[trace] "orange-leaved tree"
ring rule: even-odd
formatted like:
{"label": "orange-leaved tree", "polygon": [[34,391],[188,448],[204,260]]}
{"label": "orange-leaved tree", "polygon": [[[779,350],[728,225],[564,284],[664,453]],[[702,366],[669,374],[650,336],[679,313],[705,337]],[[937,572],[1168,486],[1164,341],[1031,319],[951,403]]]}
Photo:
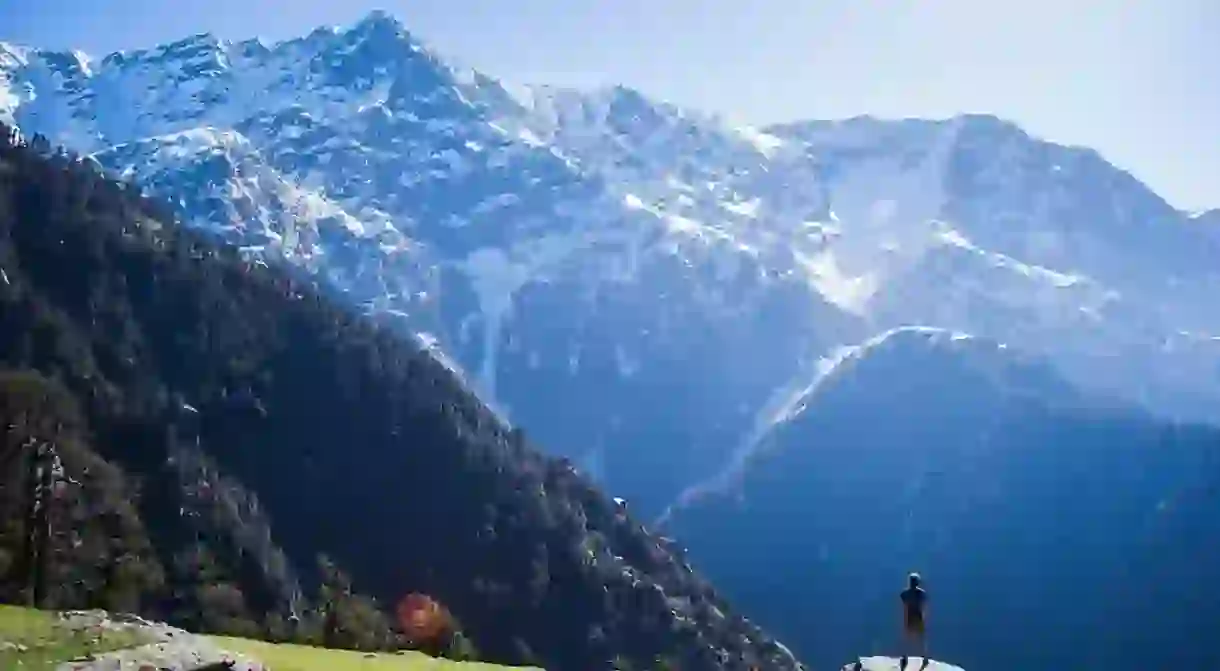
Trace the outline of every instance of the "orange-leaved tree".
{"label": "orange-leaved tree", "polygon": [[399,624],[404,634],[411,643],[421,646],[444,645],[448,637],[453,633],[454,621],[448,610],[436,600],[426,595],[418,593],[409,593],[397,603],[396,611]]}

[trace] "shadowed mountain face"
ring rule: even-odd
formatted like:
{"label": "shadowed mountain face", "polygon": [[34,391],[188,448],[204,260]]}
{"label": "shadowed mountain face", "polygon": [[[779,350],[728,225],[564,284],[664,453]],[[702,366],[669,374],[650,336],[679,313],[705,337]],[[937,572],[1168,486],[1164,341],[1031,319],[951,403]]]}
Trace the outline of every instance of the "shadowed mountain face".
{"label": "shadowed mountain face", "polygon": [[814,380],[784,418],[766,433],[754,457],[672,512],[669,523],[700,564],[745,610],[788,640],[812,665],[829,666],[861,654],[896,654],[900,640],[899,594],[907,571],[921,571],[930,594],[929,637],[933,656],[971,668],[1174,668],[1218,661],[1208,632],[1220,624],[1220,605],[1203,586],[1220,581],[1220,430],[1162,422],[1138,411],[1086,398],[1061,382],[1053,370],[986,342],[931,330],[902,330],[848,353]]}
{"label": "shadowed mountain face", "polygon": [[1213,417],[1220,398],[1220,318],[1213,309],[1220,242],[1203,218],[1176,211],[1144,186],[1090,150],[1045,143],[994,117],[966,116],[945,120],[802,122],[763,129],[738,127],[616,87],[590,91],[512,86],[447,63],[385,13],[374,13],[355,24],[273,44],[228,42],[204,35],[99,60],[8,45],[0,47],[0,117],[82,152],[170,200],[187,223],[214,232],[255,258],[287,260],[371,311],[387,312],[446,356],[495,407],[553,451],[568,455],[641,510],[657,513],[680,489],[720,471],[823,355],[898,326],[925,323],[988,337],[1048,359],[1065,378],[1174,416]]}

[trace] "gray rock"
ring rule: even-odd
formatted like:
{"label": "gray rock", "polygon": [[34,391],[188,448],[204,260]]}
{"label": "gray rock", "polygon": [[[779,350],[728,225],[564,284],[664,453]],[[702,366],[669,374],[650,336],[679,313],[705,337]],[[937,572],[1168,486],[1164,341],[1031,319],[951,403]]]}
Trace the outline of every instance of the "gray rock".
{"label": "gray rock", "polygon": [[[132,615],[110,615],[101,611],[75,611],[62,613],[60,617],[65,625],[75,628],[98,628],[104,630],[122,630],[137,631],[153,643],[132,648],[99,654],[62,663],[55,671],[198,671],[202,669],[229,668],[233,671],[267,671],[261,663],[221,649],[211,639],[160,623],[151,622]],[[232,666],[220,666],[228,661]]]}

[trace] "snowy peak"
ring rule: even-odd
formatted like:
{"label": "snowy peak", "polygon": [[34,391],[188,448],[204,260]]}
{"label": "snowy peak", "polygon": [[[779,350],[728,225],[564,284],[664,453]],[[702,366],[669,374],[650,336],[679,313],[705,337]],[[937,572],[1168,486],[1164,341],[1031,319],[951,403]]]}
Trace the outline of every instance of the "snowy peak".
{"label": "snowy peak", "polygon": [[380,32],[392,34],[399,37],[403,37],[407,35],[405,27],[398,19],[388,12],[382,9],[373,9],[354,24],[351,32],[373,33]]}
{"label": "snowy peak", "polygon": [[179,68],[188,74],[211,72],[227,69],[228,62],[227,43],[210,33],[199,33],[167,44],[151,48],[110,54],[101,61],[102,68],[134,68],[152,66],[169,66]]}
{"label": "snowy peak", "polygon": [[[875,190],[889,192],[895,177],[910,185],[911,177],[921,172],[930,177],[916,189],[930,202],[927,217],[898,216],[907,225],[918,225],[921,219],[937,218],[951,223],[984,248],[1030,263],[1055,268],[1070,264],[1085,264],[1075,270],[1107,280],[1124,272],[1107,262],[1113,257],[1133,254],[1123,246],[1128,242],[1154,243],[1158,248],[1179,247],[1195,260],[1200,255],[1189,248],[1194,238],[1180,226],[1176,211],[1128,174],[1112,166],[1091,149],[1062,146],[1034,138],[1014,124],[990,115],[963,115],[949,119],[885,121],[866,116],[831,122],[808,122],[772,127],[767,131],[791,144],[798,144],[831,188],[850,183],[864,171],[872,181],[886,177]],[[1090,218],[1083,209],[1098,201],[1113,201],[1115,209],[1087,226],[1082,223]],[[884,199],[869,198],[868,203],[884,204]]]}
{"label": "snowy peak", "polygon": [[[913,324],[976,335],[1047,359],[1074,382],[1120,392],[1167,411],[1220,407],[1214,372],[1220,363],[1220,318],[1210,307],[1220,286],[1220,239],[1091,151],[1040,141],[1003,119],[984,115],[890,121],[866,117],[754,128],[663,102],[621,85],[585,91],[545,86],[511,86],[446,62],[386,12],[375,12],[352,24],[273,43],[201,35],[96,61],[77,54],[53,56],[12,46],[0,50],[0,111],[22,128],[86,154],[171,201],[186,223],[216,232],[253,255],[288,261],[428,339],[476,382],[483,397],[538,434],[539,443],[597,452],[615,444],[653,457],[659,444],[699,450],[643,475],[642,462],[604,453],[606,469],[642,479],[639,488],[655,494],[658,470],[673,474],[663,501],[748,451],[800,398],[838,346],[881,338],[881,350]],[[690,408],[655,414],[681,396]]]}
{"label": "snowy peak", "polygon": [[83,54],[46,52],[10,47],[0,50],[0,108],[19,125],[35,127],[50,139],[80,150],[97,151],[110,145],[184,130],[195,125],[234,125],[260,113],[300,105],[325,118],[343,117],[355,110],[384,105],[396,109],[410,108],[414,114],[443,118],[468,105],[456,88],[456,74],[406,32],[402,25],[384,13],[374,13],[345,30],[318,30],[305,37],[267,46],[256,39],[231,43],[203,33],[157,47],[111,54],[94,65]]}

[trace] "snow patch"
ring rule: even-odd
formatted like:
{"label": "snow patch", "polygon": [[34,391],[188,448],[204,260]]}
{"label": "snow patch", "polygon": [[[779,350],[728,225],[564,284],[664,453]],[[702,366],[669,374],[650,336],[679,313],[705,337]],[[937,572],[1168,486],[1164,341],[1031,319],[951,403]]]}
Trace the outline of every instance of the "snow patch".
{"label": "snow patch", "polygon": [[[441,346],[439,339],[433,334],[426,332],[415,332],[415,337],[421,348],[429,352],[429,354],[463,382],[468,384],[468,380],[464,370]],[[401,316],[406,317],[406,313],[400,313]]]}
{"label": "snow patch", "polygon": [[537,148],[546,146],[546,143],[531,131],[527,129],[521,129],[518,133],[518,139],[520,140],[529,146]]}
{"label": "snow patch", "polygon": [[831,302],[857,314],[864,310],[868,301],[887,278],[914,264],[935,244],[926,223],[939,217],[946,198],[944,186],[947,163],[956,135],[956,127],[952,127],[940,136],[935,144],[914,164],[891,155],[859,160],[828,184],[828,207],[833,214],[834,238],[822,237],[827,244],[820,254],[799,259],[800,266],[806,270],[811,284]]}
{"label": "snow patch", "polygon": [[493,248],[484,248],[471,253],[466,259],[464,266],[478,298],[483,320],[483,335],[482,364],[479,375],[479,384],[488,398],[495,398],[497,358],[503,321],[510,311],[514,293],[529,280],[529,269],[522,265],[514,264],[502,250]]}
{"label": "snow patch", "polygon": [[643,200],[638,196],[632,193],[628,193],[623,196],[623,203],[627,208],[637,210],[644,210],[656,213],[654,209],[645,204]]}
{"label": "snow patch", "polygon": [[733,213],[744,217],[753,219],[758,217],[761,199],[755,198],[748,201],[726,202],[721,203],[721,207],[726,210]]}
{"label": "snow patch", "polygon": [[775,155],[776,151],[784,145],[784,141],[778,137],[751,126],[742,126],[734,129],[735,132],[766,158],[771,158]]}
{"label": "snow patch", "polygon": [[483,353],[478,382],[488,399],[495,399],[497,360],[504,320],[511,315],[515,293],[527,284],[541,278],[542,273],[574,252],[594,242],[594,238],[583,239],[578,236],[550,235],[519,244],[506,253],[503,249],[489,247],[476,250],[458,265],[467,275],[477,296],[483,320]]}
{"label": "snow patch", "polygon": [[662,216],[669,230],[694,236],[700,236],[704,230],[704,226],[692,219],[675,214],[667,214]]}
{"label": "snow patch", "polygon": [[865,314],[869,301],[876,293],[880,287],[880,279],[876,275],[869,273],[856,276],[849,275],[840,265],[833,251],[828,249],[811,256],[804,255],[794,249],[792,253],[799,266],[805,270],[811,285],[829,302],[848,312],[859,315]]}
{"label": "snow patch", "polygon": [[15,112],[21,100],[19,96],[11,90],[10,85],[3,77],[2,73],[0,73],[0,121],[10,126],[15,125]]}
{"label": "snow patch", "polygon": [[14,76],[15,71],[27,65],[28,61],[28,49],[8,43],[0,41],[0,121],[14,126],[16,110],[24,98],[16,91],[17,85]]}
{"label": "snow patch", "polygon": [[1056,287],[1065,288],[1086,282],[1088,279],[1078,274],[1067,274],[1051,270],[1041,266],[1026,264],[1006,255],[981,249],[969,240],[960,232],[940,222],[933,222],[937,238],[945,244],[976,253],[984,257],[993,266],[1014,271],[1027,277],[1040,279]]}
{"label": "snow patch", "polygon": [[0,41],[0,67],[9,68],[16,68],[28,64],[30,48],[5,41]]}

